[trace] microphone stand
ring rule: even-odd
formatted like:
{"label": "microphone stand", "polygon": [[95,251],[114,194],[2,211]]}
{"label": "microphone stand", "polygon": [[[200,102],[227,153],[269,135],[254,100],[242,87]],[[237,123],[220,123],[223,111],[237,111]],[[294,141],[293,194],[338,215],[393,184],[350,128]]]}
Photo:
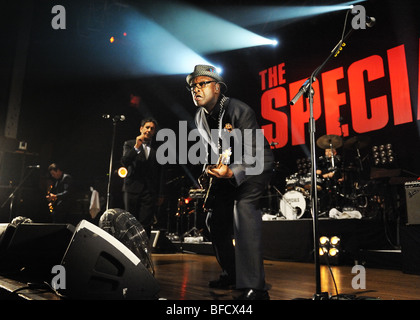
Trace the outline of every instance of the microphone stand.
{"label": "microphone stand", "polygon": [[354,30],[353,27],[338,43],[327,58],[318,68],[314,70],[310,77],[302,86],[300,90],[290,102],[290,105],[294,105],[299,98],[303,95],[309,99],[310,113],[309,123],[310,143],[311,167],[311,206],[313,221],[314,260],[315,266],[316,292],[313,297],[313,300],[327,300],[329,297],[327,292],[322,292],[321,289],[320,263],[319,250],[318,209],[318,199],[316,181],[316,153],[315,146],[316,148],[315,134],[316,128],[313,110],[313,99],[314,91],[312,84],[320,72],[330,59],[334,56],[336,57],[340,52],[344,46],[344,42]]}
{"label": "microphone stand", "polygon": [[115,144],[116,128],[117,122],[120,120],[116,117],[115,117],[112,119],[113,123],[113,130],[111,147],[110,156],[109,166],[108,177],[107,191],[106,210],[110,209],[109,208],[110,200],[110,191],[112,174],[113,160],[114,148]]}

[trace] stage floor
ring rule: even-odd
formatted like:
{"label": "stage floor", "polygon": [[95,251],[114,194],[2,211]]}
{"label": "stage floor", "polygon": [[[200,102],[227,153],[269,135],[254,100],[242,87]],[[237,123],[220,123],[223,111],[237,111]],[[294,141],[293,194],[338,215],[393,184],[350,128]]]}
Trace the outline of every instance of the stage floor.
{"label": "stage floor", "polygon": [[[207,282],[217,278],[220,271],[219,266],[214,256],[188,253],[158,254],[154,253],[152,257],[155,269],[155,278],[160,287],[159,294],[159,299],[169,301],[161,306],[166,307],[171,300],[176,301],[224,301],[233,300],[240,293],[235,290],[210,289]],[[334,298],[338,295],[343,300],[347,299],[354,300],[370,299],[379,300],[420,300],[420,275],[408,274],[398,270],[365,267],[365,287],[353,288],[355,282],[358,286],[364,283],[357,278],[361,273],[352,273],[352,266],[331,266],[331,273],[327,265],[320,265],[321,291],[326,292]],[[312,300],[316,292],[315,265],[311,263],[291,262],[265,260],[266,279],[271,300],[281,300],[285,301],[298,300]],[[14,292],[20,295],[20,299],[27,300],[61,300],[53,292],[46,290],[29,289],[27,283],[0,277],[0,300],[13,300]],[[152,304],[155,308],[160,308],[160,304]],[[274,308],[271,303],[270,308]]]}
{"label": "stage floor", "polygon": [[[381,245],[389,245],[389,239],[384,237],[384,226],[376,221],[350,220],[321,220],[320,225],[320,235],[339,235],[342,239],[342,251],[351,258],[343,262],[330,260],[330,268],[321,259],[320,272],[321,291],[335,297],[354,300],[363,299],[388,300],[420,300],[420,236],[420,226],[402,226],[399,230],[401,238],[401,250],[390,250]],[[312,260],[313,256],[311,220],[299,220],[297,221],[264,221],[263,226],[264,264],[271,300],[311,300],[316,292],[316,267]],[[208,281],[217,279],[220,273],[220,268],[212,252],[210,243],[191,244],[182,243],[176,246],[165,237],[161,237],[162,244],[169,244],[176,249],[172,252],[153,252],[152,256],[155,270],[155,278],[160,287],[159,296],[162,300],[232,300],[240,293],[235,290],[218,290],[208,288]],[[37,299],[55,300],[60,298],[52,292],[39,292],[28,287],[27,281],[34,282],[30,279],[23,281],[0,277],[0,300],[14,298],[13,292],[19,291],[21,299]]]}
{"label": "stage floor", "polygon": [[[234,290],[219,290],[208,288],[208,281],[217,278],[220,272],[218,264],[214,256],[194,254],[175,253],[177,254],[154,254],[153,258],[155,265],[155,276],[161,288],[159,297],[170,300],[232,300],[239,293]],[[323,292],[327,292],[331,295],[337,295],[337,290],[340,295],[353,295],[358,298],[370,298],[384,300],[420,300],[420,275],[406,274],[399,270],[368,268],[365,269],[365,289],[353,289],[352,282],[357,273],[352,273],[352,266],[330,266],[337,287],[336,291],[331,273],[326,265],[320,265],[321,287]],[[311,299],[316,292],[315,267],[313,263],[288,262],[265,260],[266,281],[270,287],[269,293],[271,300]]]}
{"label": "stage floor", "polygon": [[[409,267],[419,265],[420,253],[420,226],[397,226],[376,220],[350,219],[341,220],[331,219],[319,219],[319,234],[330,237],[334,235],[341,237],[341,259],[330,262],[330,269],[323,260],[320,266],[321,282],[321,289],[333,296],[380,299],[381,300],[420,300],[420,269]],[[313,235],[311,219],[292,220],[263,221],[263,243],[265,263],[266,281],[271,288],[269,292],[272,300],[311,299],[316,292],[315,267],[313,260]],[[176,246],[183,249],[183,253],[163,254],[156,253],[152,256],[155,262],[156,278],[161,286],[160,297],[172,300],[229,300],[239,293],[234,290],[216,290],[208,288],[208,281],[217,279],[220,271],[216,258],[210,253],[211,243],[191,244],[180,243]],[[355,264],[361,265],[365,275],[365,288],[354,288],[352,284],[361,270],[353,270]]]}

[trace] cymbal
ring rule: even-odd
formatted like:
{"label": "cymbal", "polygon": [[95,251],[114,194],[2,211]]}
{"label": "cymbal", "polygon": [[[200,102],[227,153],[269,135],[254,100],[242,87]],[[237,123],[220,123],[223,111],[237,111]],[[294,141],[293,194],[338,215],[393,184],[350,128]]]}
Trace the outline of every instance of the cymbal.
{"label": "cymbal", "polygon": [[362,149],[370,145],[370,139],[366,137],[358,136],[356,136],[349,139],[345,142],[344,147],[347,149],[351,149],[355,150],[358,149]]}
{"label": "cymbal", "polygon": [[324,135],[317,139],[317,142],[316,142],[318,146],[319,147],[323,149],[328,149],[332,147],[334,148],[338,148],[342,146],[343,142],[341,137],[337,135]]}

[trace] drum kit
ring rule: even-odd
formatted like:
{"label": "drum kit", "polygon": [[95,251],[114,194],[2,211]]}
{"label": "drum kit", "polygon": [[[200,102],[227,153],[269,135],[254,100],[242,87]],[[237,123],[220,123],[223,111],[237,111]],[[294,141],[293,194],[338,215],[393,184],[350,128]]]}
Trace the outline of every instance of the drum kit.
{"label": "drum kit", "polygon": [[[346,206],[353,206],[353,202],[362,196],[357,194],[358,190],[357,186],[361,179],[360,175],[363,170],[363,160],[361,159],[360,150],[368,146],[370,143],[369,139],[364,137],[353,137],[344,142],[342,137],[337,135],[324,135],[316,140],[317,146],[325,151],[325,155],[317,158],[317,169],[316,184],[318,199],[318,215],[328,214],[329,209]],[[297,162],[298,171],[285,178],[285,192],[283,193],[276,187],[271,185],[277,195],[277,201],[278,210],[274,210],[270,209],[271,212],[277,212],[275,215],[281,219],[294,220],[307,217],[311,219],[311,182],[312,184],[310,165],[310,159],[299,159]],[[355,159],[350,159],[353,161],[344,161],[343,156],[337,155],[335,151],[343,146],[346,150],[356,154]]]}

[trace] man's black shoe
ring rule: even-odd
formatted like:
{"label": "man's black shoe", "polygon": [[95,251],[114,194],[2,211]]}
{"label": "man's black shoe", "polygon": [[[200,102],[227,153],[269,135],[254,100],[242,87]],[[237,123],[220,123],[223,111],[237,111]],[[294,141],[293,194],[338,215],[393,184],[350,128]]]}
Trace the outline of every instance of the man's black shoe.
{"label": "man's black shoe", "polygon": [[233,280],[229,277],[225,276],[220,276],[219,279],[215,280],[209,281],[209,286],[210,288],[225,289],[230,289],[235,287],[235,280]]}
{"label": "man's black shoe", "polygon": [[265,290],[247,289],[245,290],[244,290],[242,294],[235,299],[238,300],[270,300],[270,298],[268,293],[269,292]]}

